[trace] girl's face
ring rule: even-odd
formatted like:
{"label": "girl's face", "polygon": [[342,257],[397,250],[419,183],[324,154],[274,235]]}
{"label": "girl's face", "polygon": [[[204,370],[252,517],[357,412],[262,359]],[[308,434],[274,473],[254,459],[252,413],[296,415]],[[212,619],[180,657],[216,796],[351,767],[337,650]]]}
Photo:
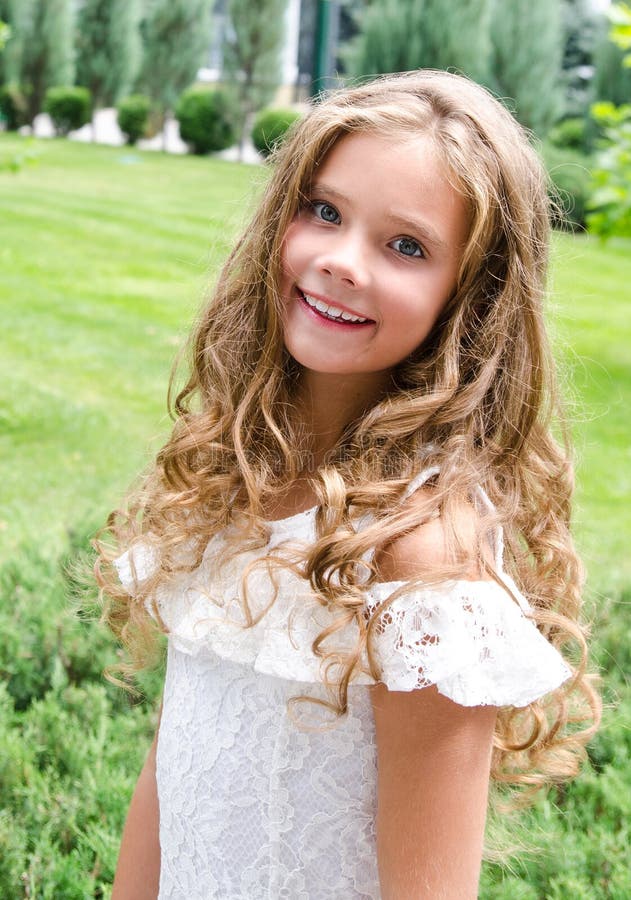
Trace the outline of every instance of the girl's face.
{"label": "girl's face", "polygon": [[309,200],[289,226],[283,243],[281,291],[286,305],[284,337],[287,350],[301,366],[310,371],[342,375],[387,373],[423,342],[453,292],[468,230],[468,216],[464,198],[449,184],[432,140],[424,136],[397,141],[364,132],[341,137],[315,172]]}

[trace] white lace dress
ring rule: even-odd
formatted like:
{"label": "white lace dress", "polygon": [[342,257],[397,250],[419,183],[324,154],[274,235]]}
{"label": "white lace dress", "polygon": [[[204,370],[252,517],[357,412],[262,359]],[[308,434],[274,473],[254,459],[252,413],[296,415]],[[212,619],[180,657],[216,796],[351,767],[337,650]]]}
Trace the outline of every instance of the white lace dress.
{"label": "white lace dress", "polygon": [[[244,553],[225,563],[226,534],[211,540],[198,571],[177,579],[157,597],[160,611],[169,630],[168,657],[157,757],[161,855],[160,900],[375,900],[380,897],[375,842],[376,782],[376,742],[367,674],[349,688],[349,712],[328,730],[299,727],[288,711],[288,700],[300,695],[323,696],[319,661],[311,651],[311,643],[327,622],[328,613],[309,592],[305,582],[286,571],[279,573],[277,598],[255,626],[244,629],[239,587],[245,566],[262,553]],[[463,581],[402,596],[394,602],[376,643],[376,654],[388,689],[409,691],[435,683],[439,691],[461,705],[523,706],[559,685],[571,675],[567,666],[527,617],[528,606],[507,576],[506,580],[520,606],[497,583]],[[314,510],[270,524],[270,548],[287,541],[310,541],[314,533]],[[136,579],[146,578],[155,562],[151,552],[137,546],[116,562],[122,582],[133,592]],[[255,613],[266,608],[273,593],[269,578],[260,568],[248,576],[249,599]],[[368,609],[386,599],[400,583],[374,585],[365,598]]]}

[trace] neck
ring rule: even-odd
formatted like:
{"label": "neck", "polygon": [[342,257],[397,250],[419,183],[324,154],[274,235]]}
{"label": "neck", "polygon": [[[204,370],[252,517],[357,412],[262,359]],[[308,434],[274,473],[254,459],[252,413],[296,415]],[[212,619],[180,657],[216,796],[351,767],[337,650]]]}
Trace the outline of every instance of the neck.
{"label": "neck", "polygon": [[316,467],[322,463],[327,453],[336,445],[347,426],[364,413],[383,397],[390,381],[389,372],[347,376],[323,374],[304,370],[301,374],[295,398],[297,411],[313,441],[312,448],[315,458]]}

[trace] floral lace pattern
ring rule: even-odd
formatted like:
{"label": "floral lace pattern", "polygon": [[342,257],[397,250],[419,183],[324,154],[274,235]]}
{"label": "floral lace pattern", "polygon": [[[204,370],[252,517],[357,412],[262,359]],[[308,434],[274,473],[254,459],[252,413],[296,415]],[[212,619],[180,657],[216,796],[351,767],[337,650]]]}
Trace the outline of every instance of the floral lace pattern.
{"label": "floral lace pattern", "polygon": [[193,657],[170,645],[157,759],[162,864],[159,900],[264,900],[335,900],[379,898],[374,825],[376,802],[376,755],[368,691],[352,690],[349,714],[333,730],[299,730],[288,714],[287,701],[298,694],[316,695],[317,687],[256,674],[249,668],[202,652]]}
{"label": "floral lace pattern", "polygon": [[[265,567],[254,567],[247,577],[247,597],[257,624],[245,628],[240,578],[262,551],[248,551],[231,558],[226,552],[229,535],[220,534],[210,542],[198,571],[177,577],[158,591],[157,603],[169,633],[169,651],[157,760],[161,853],[160,900],[280,900],[366,900],[379,897],[375,835],[376,793],[376,746],[367,667],[349,688],[349,713],[333,723],[322,720],[322,707],[312,704],[287,705],[292,697],[324,697],[319,660],[311,650],[312,641],[330,621],[330,614],[311,593],[305,581],[286,569],[276,573],[276,591]],[[462,705],[523,706],[561,684],[572,673],[528,617],[528,605],[508,576],[503,576],[505,586],[487,581],[459,581],[399,594],[376,622],[373,650],[383,681],[389,689],[409,691],[435,683],[439,691]],[[139,544],[116,561],[121,580],[131,593],[156,564],[155,552]],[[313,539],[313,510],[270,524],[270,546]],[[366,613],[374,612],[403,582],[372,585],[366,596]],[[357,635],[351,626],[336,638],[353,646]]]}

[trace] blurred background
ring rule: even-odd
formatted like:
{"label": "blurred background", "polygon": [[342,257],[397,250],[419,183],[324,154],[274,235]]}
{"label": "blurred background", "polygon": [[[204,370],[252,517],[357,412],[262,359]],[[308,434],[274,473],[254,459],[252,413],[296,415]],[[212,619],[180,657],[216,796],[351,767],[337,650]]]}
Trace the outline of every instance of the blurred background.
{"label": "blurred background", "polygon": [[493,824],[503,842],[523,848],[507,865],[489,861],[484,866],[480,897],[510,900],[630,898],[631,728],[629,605],[631,601],[631,315],[631,6],[589,0],[67,0],[0,0],[0,898],[109,898],[122,824],[133,785],[155,726],[161,671],[143,675],[135,699],[103,680],[102,669],[120,659],[112,639],[93,621],[97,606],[77,612],[77,569],[89,559],[89,540],[160,445],[170,428],[165,399],[169,372],[200,303],[267,177],[265,158],[321,91],[360,78],[418,67],[437,67],[465,73],[497,93],[532,134],[546,164],[557,203],[548,317],[577,450],[576,536],[587,568],[586,615],[592,624],[594,665],[601,671],[607,705],[603,728],[591,745],[582,779],[539,799],[532,811]]}

